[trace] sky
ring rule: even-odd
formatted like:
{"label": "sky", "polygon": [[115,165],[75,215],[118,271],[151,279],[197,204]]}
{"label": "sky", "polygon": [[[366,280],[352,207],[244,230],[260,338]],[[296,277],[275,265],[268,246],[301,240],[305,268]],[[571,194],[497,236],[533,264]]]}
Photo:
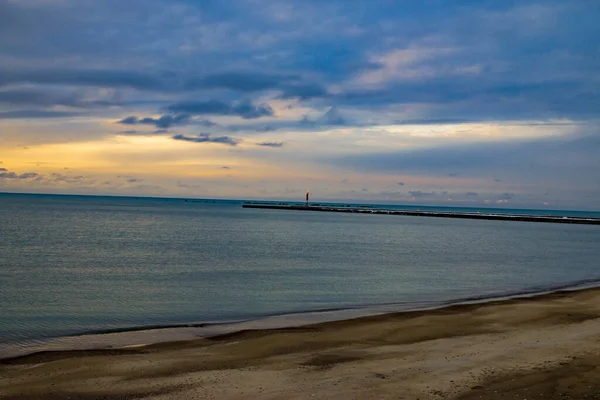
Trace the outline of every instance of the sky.
{"label": "sky", "polygon": [[423,0],[0,0],[0,192],[53,193],[174,197],[302,200],[308,189],[314,201],[347,201],[455,206],[600,210],[600,3],[596,0],[555,1]]}

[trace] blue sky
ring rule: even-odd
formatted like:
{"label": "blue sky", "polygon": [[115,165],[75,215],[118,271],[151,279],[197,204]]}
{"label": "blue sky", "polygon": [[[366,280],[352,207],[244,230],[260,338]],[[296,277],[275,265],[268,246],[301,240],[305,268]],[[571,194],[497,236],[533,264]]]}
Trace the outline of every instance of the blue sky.
{"label": "blue sky", "polygon": [[319,1],[67,0],[0,0],[0,190],[12,192],[108,194],[167,196],[296,199],[309,189],[315,199],[451,205],[599,209],[600,200],[600,123],[600,4],[596,1]]}

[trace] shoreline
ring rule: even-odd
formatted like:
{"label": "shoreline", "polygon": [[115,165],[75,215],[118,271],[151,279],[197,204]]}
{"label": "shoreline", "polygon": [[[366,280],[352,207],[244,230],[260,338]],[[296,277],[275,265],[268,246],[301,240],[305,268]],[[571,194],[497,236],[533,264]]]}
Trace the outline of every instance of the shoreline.
{"label": "shoreline", "polygon": [[593,290],[600,290],[600,279],[587,279],[572,283],[497,293],[472,296],[440,301],[424,301],[416,303],[383,303],[311,310],[293,311],[225,321],[220,320],[158,325],[144,325],[119,328],[106,328],[31,340],[36,345],[30,344],[22,347],[18,344],[0,346],[0,365],[5,361],[47,352],[60,353],[95,351],[116,351],[129,348],[177,343],[197,338],[211,338],[233,334],[240,331],[266,331],[279,329],[300,328],[308,326],[379,316],[434,311],[459,306],[498,304],[515,300],[533,299],[549,295]]}
{"label": "shoreline", "polygon": [[[512,397],[557,398],[562,394],[576,398],[600,395],[600,345],[600,287],[576,290],[562,290],[519,299],[497,300],[484,303],[452,305],[436,309],[384,314],[288,328],[240,331],[206,338],[117,349],[37,353],[0,361],[0,396],[10,400],[33,397],[41,399],[76,398],[94,399],[102,397],[165,399],[175,395],[179,398],[244,398],[251,397],[272,399],[318,397],[325,398],[395,398],[446,399],[504,398],[500,394],[513,393]],[[528,392],[531,387],[540,393]]]}

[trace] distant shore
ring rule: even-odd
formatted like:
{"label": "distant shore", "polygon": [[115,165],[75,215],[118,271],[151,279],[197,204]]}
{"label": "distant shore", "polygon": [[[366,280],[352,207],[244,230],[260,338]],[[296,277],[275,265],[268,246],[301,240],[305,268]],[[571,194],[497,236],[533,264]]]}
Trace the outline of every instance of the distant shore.
{"label": "distant shore", "polygon": [[527,215],[515,214],[511,215],[507,214],[455,212],[435,211],[393,210],[362,206],[337,206],[314,204],[307,204],[303,205],[282,203],[278,204],[254,202],[247,202],[242,204],[243,208],[263,209],[297,211],[328,212],[370,214],[411,216],[484,220],[487,220],[555,223],[571,224],[600,225],[600,218],[594,218],[558,216]]}
{"label": "distant shore", "polygon": [[10,400],[30,398],[44,399],[149,398],[286,399],[290,398],[365,399],[418,399],[595,398],[600,395],[600,289],[584,289],[576,291],[563,291],[526,298],[475,304],[456,305],[433,310],[386,314],[292,328],[244,331],[208,338],[121,349],[38,353],[0,361],[0,397]]}

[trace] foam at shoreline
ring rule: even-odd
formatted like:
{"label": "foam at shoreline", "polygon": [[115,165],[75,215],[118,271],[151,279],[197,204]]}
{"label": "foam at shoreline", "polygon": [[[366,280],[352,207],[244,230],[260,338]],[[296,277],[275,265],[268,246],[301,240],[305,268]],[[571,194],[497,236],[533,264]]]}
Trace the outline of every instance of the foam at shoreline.
{"label": "foam at shoreline", "polygon": [[537,287],[518,291],[488,294],[441,301],[378,304],[351,307],[292,312],[239,320],[141,326],[83,332],[46,339],[34,340],[25,344],[0,344],[0,360],[14,358],[42,352],[62,352],[86,350],[112,350],[139,347],[155,344],[184,341],[219,336],[247,330],[264,330],[295,327],[392,313],[415,312],[432,310],[461,305],[490,303],[537,297],[562,292],[572,292],[600,288],[600,279],[587,279],[575,282],[545,287]]}

